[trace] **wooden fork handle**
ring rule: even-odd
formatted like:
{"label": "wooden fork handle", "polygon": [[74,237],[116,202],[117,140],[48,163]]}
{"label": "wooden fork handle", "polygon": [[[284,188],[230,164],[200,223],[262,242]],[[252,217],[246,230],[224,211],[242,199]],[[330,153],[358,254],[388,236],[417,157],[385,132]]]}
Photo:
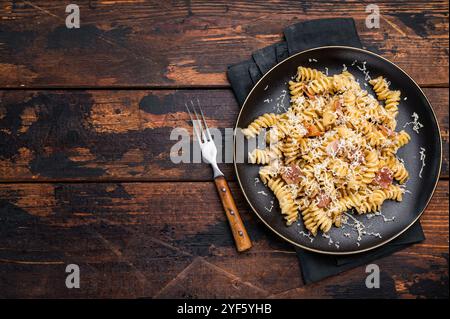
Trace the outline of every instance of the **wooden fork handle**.
{"label": "wooden fork handle", "polygon": [[223,176],[219,176],[215,178],[215,183],[220,197],[228,220],[230,225],[237,249],[240,252],[250,249],[253,246],[238,211],[236,205],[229,187],[227,182]]}

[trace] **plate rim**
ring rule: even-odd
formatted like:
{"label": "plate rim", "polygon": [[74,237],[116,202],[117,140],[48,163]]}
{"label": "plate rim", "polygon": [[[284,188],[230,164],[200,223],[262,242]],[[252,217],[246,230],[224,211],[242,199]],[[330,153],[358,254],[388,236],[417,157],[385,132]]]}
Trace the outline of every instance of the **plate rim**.
{"label": "plate rim", "polygon": [[[253,212],[270,230],[283,239],[297,247],[313,252],[328,255],[351,255],[366,252],[375,249],[384,245],[395,239],[409,229],[414,223],[418,221],[430,203],[430,202],[433,197],[439,181],[441,173],[443,156],[442,151],[442,139],[441,130],[437,116],[432,105],[422,89],[414,79],[409,74],[396,64],[376,53],[360,48],[345,46],[333,45],[335,46],[321,46],[301,51],[290,56],[276,64],[259,79],[249,92],[240,109],[233,132],[233,156],[234,170],[242,193]],[[425,99],[428,104],[436,123],[438,129],[439,147],[440,156],[439,161],[439,165],[437,177],[434,182],[434,186],[425,206],[413,221],[392,237],[370,247],[359,249],[353,251],[337,252],[326,251],[305,246],[295,242],[284,236],[267,223],[252,205],[242,185],[237,167],[236,158],[236,134],[238,127],[238,122],[251,94],[265,77],[280,65],[291,59],[307,52],[329,49],[343,49],[357,51],[374,56],[385,61],[408,77],[419,90],[421,94]]]}

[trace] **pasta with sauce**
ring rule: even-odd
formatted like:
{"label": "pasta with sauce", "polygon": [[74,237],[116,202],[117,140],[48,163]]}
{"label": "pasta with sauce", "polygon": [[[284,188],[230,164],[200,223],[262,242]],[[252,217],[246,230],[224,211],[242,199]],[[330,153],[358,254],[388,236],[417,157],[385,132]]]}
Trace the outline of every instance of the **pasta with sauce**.
{"label": "pasta with sauce", "polygon": [[267,149],[256,149],[249,154],[249,162],[262,165],[259,174],[261,179],[274,193],[278,201],[287,225],[291,225],[301,217],[306,228],[315,236],[319,230],[325,233],[329,231],[333,225],[337,227],[341,226],[343,213],[351,209],[360,214],[379,211],[385,200],[401,201],[405,190],[401,186],[408,178],[409,174],[403,163],[396,155],[398,149],[409,142],[410,136],[404,131],[395,131],[398,108],[401,93],[390,89],[390,83],[381,76],[369,82],[373,87],[376,97],[363,90],[352,74],[347,71],[329,76],[318,70],[299,66],[295,80],[288,83],[292,101],[289,108],[285,113],[278,114],[270,113],[263,114],[242,131],[247,138],[253,138],[265,129]]}

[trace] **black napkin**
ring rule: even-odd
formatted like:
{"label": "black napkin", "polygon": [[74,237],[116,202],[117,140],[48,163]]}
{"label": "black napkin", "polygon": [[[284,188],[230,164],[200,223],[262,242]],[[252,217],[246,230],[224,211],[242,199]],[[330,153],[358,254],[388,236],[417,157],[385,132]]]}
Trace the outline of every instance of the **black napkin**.
{"label": "black napkin", "polygon": [[379,248],[362,253],[354,254],[346,256],[334,256],[314,253],[300,248],[296,248],[303,275],[303,279],[306,284],[318,281],[327,277],[332,276],[356,267],[367,264],[373,261],[403,249],[412,244],[423,241],[425,239],[420,222],[416,222],[406,231],[398,237],[389,243]]}
{"label": "black napkin", "polygon": [[[311,48],[330,45],[341,45],[357,47],[362,47],[353,18],[336,18],[334,19],[324,19],[301,22],[288,27],[284,31],[286,42],[277,43],[254,52],[251,59],[228,67],[227,75],[237,100],[242,105],[251,89],[262,76],[275,65],[294,53]],[[381,247],[367,252],[345,256],[334,256],[315,253],[298,248],[296,249],[305,283],[311,283],[367,263],[400,250],[414,243],[420,242],[425,239],[420,222],[416,223],[396,239]]]}
{"label": "black napkin", "polygon": [[288,27],[284,31],[286,42],[277,43],[254,52],[251,59],[228,67],[227,75],[239,104],[242,105],[249,92],[253,86],[269,69],[289,56],[295,53],[308,49],[321,46],[332,45],[341,45],[357,47],[362,47],[361,43],[357,34],[355,25],[353,19],[343,18],[336,18],[334,19],[324,19],[301,22]]}

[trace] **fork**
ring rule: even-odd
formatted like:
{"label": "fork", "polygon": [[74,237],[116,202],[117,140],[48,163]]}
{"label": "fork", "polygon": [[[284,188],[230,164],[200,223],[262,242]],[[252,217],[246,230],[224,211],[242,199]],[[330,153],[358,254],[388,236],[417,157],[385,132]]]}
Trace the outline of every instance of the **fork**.
{"label": "fork", "polygon": [[250,238],[246,230],[237,208],[231,192],[223,173],[220,170],[217,164],[217,148],[211,136],[210,131],[203,114],[199,101],[196,99],[201,116],[202,121],[200,120],[193,102],[190,101],[193,112],[195,115],[198,126],[196,126],[187,103],[185,105],[192,123],[194,132],[197,140],[200,146],[202,157],[205,161],[211,165],[213,170],[214,181],[218,192],[234,238],[237,249],[240,252],[250,249],[252,245]]}

